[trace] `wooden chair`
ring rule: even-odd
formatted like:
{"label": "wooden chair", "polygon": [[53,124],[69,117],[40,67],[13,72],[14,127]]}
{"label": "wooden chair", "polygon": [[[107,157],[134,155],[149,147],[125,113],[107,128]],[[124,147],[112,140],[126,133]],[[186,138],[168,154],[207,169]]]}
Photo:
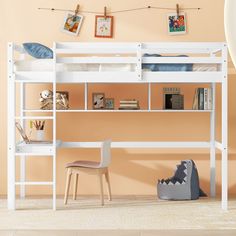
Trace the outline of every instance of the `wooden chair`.
{"label": "wooden chair", "polygon": [[105,177],[107,184],[109,201],[113,200],[112,199],[111,195],[111,191],[109,175],[108,167],[111,161],[111,150],[110,152],[111,141],[107,140],[103,142],[102,141],[101,150],[101,159],[99,164],[99,162],[87,161],[77,161],[70,163],[66,164],[67,172],[66,187],[65,189],[64,204],[67,204],[70,185],[71,179],[72,174],[75,174],[74,189],[73,195],[73,199],[76,200],[77,193],[78,177],[81,172],[84,172],[93,175],[97,175],[98,177],[100,188],[100,194],[101,204],[103,207],[104,203],[103,181],[102,177],[105,175]]}

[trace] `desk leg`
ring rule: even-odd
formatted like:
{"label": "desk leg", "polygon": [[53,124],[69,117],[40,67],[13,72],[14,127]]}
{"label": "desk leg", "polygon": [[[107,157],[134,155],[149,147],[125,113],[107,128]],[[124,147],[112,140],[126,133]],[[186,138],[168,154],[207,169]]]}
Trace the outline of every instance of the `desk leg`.
{"label": "desk leg", "polygon": [[[26,164],[26,157],[24,156],[20,156],[20,182],[25,182],[25,176],[26,172],[25,168]],[[24,199],[25,197],[25,185],[21,185],[20,188],[20,198]]]}
{"label": "desk leg", "polygon": [[9,148],[8,155],[8,210],[15,210],[15,161],[14,148]]}
{"label": "desk leg", "polygon": [[228,111],[227,102],[228,101],[227,96],[228,96],[227,89],[227,78],[226,76],[222,84],[222,160],[221,164],[222,168],[222,208],[223,210],[227,210],[228,208],[228,113],[227,115]]}

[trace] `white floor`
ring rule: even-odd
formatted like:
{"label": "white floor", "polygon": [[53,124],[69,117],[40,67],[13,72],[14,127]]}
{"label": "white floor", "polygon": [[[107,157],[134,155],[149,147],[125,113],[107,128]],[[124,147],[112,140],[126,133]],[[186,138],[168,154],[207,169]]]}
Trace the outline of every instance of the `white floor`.
{"label": "white floor", "polygon": [[[86,231],[109,230],[123,230],[123,233],[132,230],[131,233],[138,233],[151,230],[168,230],[171,234],[171,231],[192,229],[199,230],[236,230],[236,200],[230,200],[229,205],[229,212],[222,211],[220,205],[220,200],[204,199],[193,201],[161,201],[151,196],[147,197],[135,197],[117,197],[111,202],[106,201],[104,207],[100,206],[100,202],[98,197],[80,197],[75,201],[69,199],[68,205],[64,206],[62,198],[58,200],[58,210],[54,211],[50,209],[51,205],[51,199],[38,199],[34,198],[23,200],[17,200],[17,211],[8,211],[6,208],[6,199],[0,200],[0,230],[8,230],[6,231],[0,231],[0,233],[18,232],[28,230],[60,230],[61,235],[64,230],[75,230],[74,234],[78,235],[78,230]],[[236,235],[236,231],[233,234]]]}

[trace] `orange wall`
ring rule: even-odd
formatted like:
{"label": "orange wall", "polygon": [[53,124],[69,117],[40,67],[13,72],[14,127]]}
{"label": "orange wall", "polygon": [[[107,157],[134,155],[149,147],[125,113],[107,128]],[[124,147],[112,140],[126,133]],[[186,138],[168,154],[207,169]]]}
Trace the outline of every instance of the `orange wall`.
{"label": "orange wall", "polygon": [[[61,33],[60,29],[64,14],[60,12],[38,11],[37,7],[51,7],[69,9],[73,9],[78,1],[74,0],[40,0],[36,1],[24,0],[20,1],[14,0],[1,0],[0,5],[1,12],[0,17],[2,24],[0,35],[0,51],[1,103],[0,107],[1,111],[1,149],[0,194],[6,194],[7,178],[7,151],[6,137],[7,119],[6,115],[7,109],[6,52],[6,42],[11,41],[20,43],[28,41],[35,41],[51,46],[53,41],[99,42],[104,41],[114,42],[118,41],[166,41],[170,42],[183,41],[224,41],[223,16],[224,0],[201,0],[197,1],[191,0],[178,0],[179,6],[190,7],[202,7],[201,11],[187,11],[188,31],[187,35],[171,36],[167,34],[166,10],[146,10],[138,12],[128,12],[115,15],[114,39],[94,39],[94,15],[86,14],[79,36],[75,37]],[[58,129],[58,139],[70,141],[95,141],[111,137],[114,141],[157,140],[169,141],[184,140],[209,140],[209,114],[152,114],[140,113],[110,114],[89,114],[59,114],[57,123]],[[155,194],[157,179],[171,176],[175,165],[182,159],[190,158],[195,160],[199,169],[199,173],[203,189],[208,192],[209,186],[209,155],[206,151],[178,150],[152,150],[118,149],[112,151],[111,177],[113,194]],[[101,11],[105,5],[114,10],[137,8],[148,5],[168,7],[174,7],[177,1],[117,0],[109,1],[79,0],[82,10]],[[236,193],[235,154],[235,137],[236,129],[234,124],[235,116],[235,96],[234,89],[236,85],[231,74],[229,81],[229,125],[230,163],[229,167],[230,187],[230,194]],[[107,97],[114,97],[117,103],[120,98],[135,97],[139,99],[142,105],[146,107],[147,89],[145,85],[127,86],[117,85],[90,86],[89,93],[89,99],[93,91],[105,92]],[[63,194],[65,182],[65,173],[64,169],[65,163],[81,158],[92,159],[98,156],[98,150],[67,150],[63,149],[58,151],[57,164],[58,194]],[[27,180],[47,180],[51,179],[52,162],[50,158],[40,159],[30,157],[27,161]],[[80,181],[79,194],[98,194],[98,186],[95,178],[83,175]],[[81,86],[75,86],[65,85],[62,89],[70,91],[73,105],[83,104],[83,91]],[[191,107],[194,91],[194,87],[187,85],[180,87],[185,96],[186,106]],[[27,96],[31,98],[29,104],[34,106],[38,99],[38,95],[43,86],[39,88],[31,85]],[[26,189],[28,194],[50,194],[52,189],[43,187],[31,187]],[[153,105],[161,106],[161,97],[160,93],[163,85],[153,87]],[[220,191],[220,155],[217,155],[217,178],[218,194]],[[220,110],[220,88],[218,88],[217,101],[217,110]],[[217,133],[219,138],[220,126],[220,117],[217,115]]]}

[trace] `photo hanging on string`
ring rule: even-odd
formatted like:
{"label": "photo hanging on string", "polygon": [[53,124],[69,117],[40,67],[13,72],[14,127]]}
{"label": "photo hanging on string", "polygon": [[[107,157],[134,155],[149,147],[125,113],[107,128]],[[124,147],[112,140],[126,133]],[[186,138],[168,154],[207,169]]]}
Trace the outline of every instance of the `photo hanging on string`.
{"label": "photo hanging on string", "polygon": [[67,12],[65,16],[63,24],[62,31],[71,35],[77,36],[81,27],[82,22],[83,20],[83,16],[81,15],[75,15],[70,12]]}
{"label": "photo hanging on string", "polygon": [[178,16],[177,13],[172,13],[167,15],[168,25],[168,33],[171,35],[186,34],[186,17],[185,13],[181,12],[180,12]]}
{"label": "photo hanging on string", "polygon": [[112,38],[113,36],[113,16],[95,16],[95,37],[106,38]]}

